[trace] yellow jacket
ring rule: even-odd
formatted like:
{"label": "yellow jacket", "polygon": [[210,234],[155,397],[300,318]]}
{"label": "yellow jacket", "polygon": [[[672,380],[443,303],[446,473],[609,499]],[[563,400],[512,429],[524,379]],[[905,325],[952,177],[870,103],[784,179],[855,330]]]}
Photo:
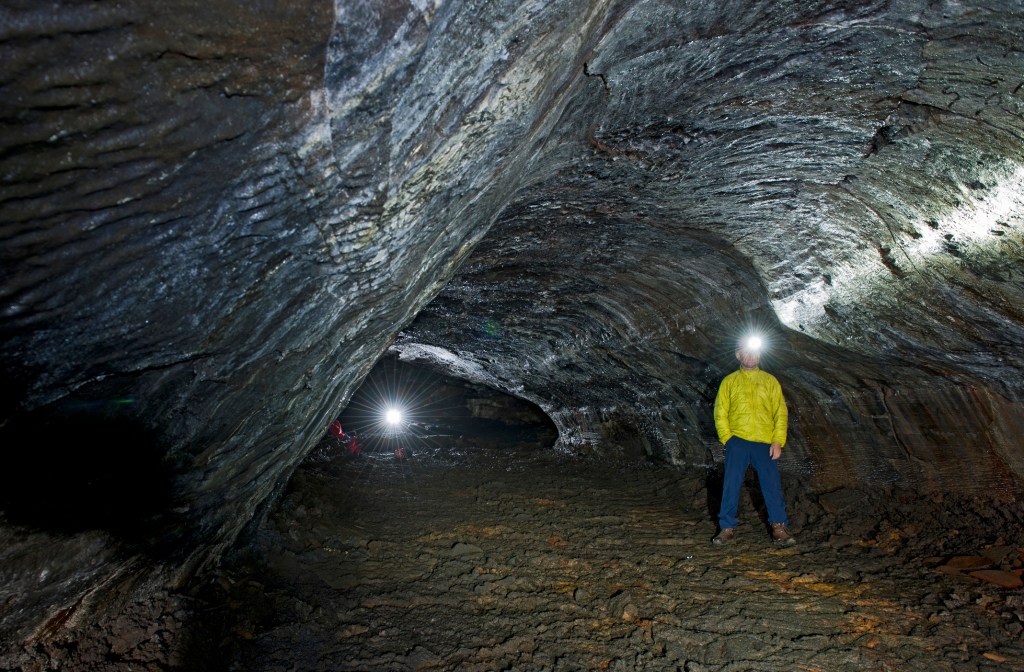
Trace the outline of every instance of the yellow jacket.
{"label": "yellow jacket", "polygon": [[757,368],[749,371],[740,369],[726,376],[721,383],[715,402],[714,417],[719,440],[723,445],[734,435],[750,441],[785,444],[788,425],[788,412],[779,382],[774,376]]}

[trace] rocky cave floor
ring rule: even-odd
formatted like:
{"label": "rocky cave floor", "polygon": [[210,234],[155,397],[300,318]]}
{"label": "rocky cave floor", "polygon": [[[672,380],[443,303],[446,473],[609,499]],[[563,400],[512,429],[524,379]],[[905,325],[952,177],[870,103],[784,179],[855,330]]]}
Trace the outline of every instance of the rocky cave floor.
{"label": "rocky cave floor", "polygon": [[245,671],[380,670],[896,670],[1024,670],[1024,589],[1012,587],[1024,564],[1024,510],[1020,498],[994,501],[976,497],[925,496],[896,487],[814,493],[797,481],[784,483],[798,545],[781,549],[770,545],[752,479],[741,501],[737,542],[714,547],[715,469],[684,470],[639,459],[572,458],[547,451],[491,451],[438,454],[401,459],[360,456],[305,464],[296,474],[274,515],[262,528],[250,560],[225,567],[203,590],[202,648],[195,667]]}

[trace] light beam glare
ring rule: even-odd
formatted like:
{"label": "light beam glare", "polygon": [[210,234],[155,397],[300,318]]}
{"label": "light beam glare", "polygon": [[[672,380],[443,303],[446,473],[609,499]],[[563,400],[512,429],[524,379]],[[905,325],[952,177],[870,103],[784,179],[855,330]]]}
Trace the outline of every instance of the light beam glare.
{"label": "light beam glare", "polygon": [[416,371],[410,366],[386,360],[378,364],[378,368],[365,380],[363,385],[352,397],[340,417],[345,428],[358,436],[366,463],[382,464],[400,462],[411,464],[405,458],[450,451],[453,438],[450,434],[438,434],[437,427],[451,424],[451,420],[465,410],[464,406],[453,397],[454,392],[439,388],[439,375],[423,370]]}

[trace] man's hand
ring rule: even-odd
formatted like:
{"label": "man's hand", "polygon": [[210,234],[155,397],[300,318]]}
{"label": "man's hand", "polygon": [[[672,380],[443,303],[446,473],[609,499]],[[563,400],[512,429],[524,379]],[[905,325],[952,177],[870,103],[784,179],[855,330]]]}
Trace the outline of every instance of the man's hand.
{"label": "man's hand", "polygon": [[779,460],[781,456],[782,450],[781,444],[777,442],[773,442],[770,446],[770,456],[772,460]]}

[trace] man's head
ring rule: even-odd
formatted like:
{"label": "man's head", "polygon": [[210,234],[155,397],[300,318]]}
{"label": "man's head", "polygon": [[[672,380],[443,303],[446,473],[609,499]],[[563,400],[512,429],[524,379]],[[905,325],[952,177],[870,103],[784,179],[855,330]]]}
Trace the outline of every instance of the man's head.
{"label": "man's head", "polygon": [[741,368],[749,370],[754,369],[758,367],[762,348],[762,338],[755,336],[750,336],[741,340],[736,351],[736,358],[740,362]]}

